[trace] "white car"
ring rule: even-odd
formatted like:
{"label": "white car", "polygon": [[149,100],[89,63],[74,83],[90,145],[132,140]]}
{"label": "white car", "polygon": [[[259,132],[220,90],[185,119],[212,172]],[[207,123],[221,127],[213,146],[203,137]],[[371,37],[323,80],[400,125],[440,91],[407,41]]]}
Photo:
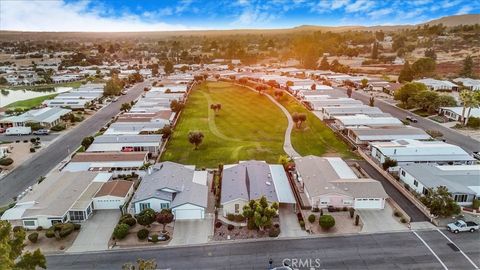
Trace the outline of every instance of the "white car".
{"label": "white car", "polygon": [[479,226],[477,223],[469,221],[457,220],[459,221],[457,221],[453,223],[449,223],[447,226],[447,230],[452,232],[456,234],[460,232],[464,232],[468,231],[470,232],[474,232],[477,230],[479,230]]}

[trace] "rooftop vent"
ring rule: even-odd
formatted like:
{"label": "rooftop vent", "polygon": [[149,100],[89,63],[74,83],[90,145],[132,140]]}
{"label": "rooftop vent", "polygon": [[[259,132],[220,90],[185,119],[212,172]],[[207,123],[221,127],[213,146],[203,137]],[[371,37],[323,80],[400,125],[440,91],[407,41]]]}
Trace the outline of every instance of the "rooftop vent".
{"label": "rooftop vent", "polygon": [[270,186],[271,184],[271,182],[269,181],[264,182],[266,183],[266,185]]}

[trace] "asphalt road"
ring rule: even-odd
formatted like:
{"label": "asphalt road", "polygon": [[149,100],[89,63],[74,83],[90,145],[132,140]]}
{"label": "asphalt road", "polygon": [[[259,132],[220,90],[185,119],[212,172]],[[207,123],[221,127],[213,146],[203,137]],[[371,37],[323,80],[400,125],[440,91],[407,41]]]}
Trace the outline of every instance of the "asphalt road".
{"label": "asphalt road", "polygon": [[47,256],[47,269],[121,269],[125,262],[134,262],[139,258],[156,260],[158,269],[268,269],[268,262],[271,257],[274,266],[280,266],[285,259],[292,267],[294,260],[311,263],[301,267],[297,264],[297,269],[450,269],[460,270],[476,268],[473,264],[480,265],[479,232],[454,235],[450,233],[444,232],[466,256],[448,246],[449,240],[437,231],[420,231],[415,234],[411,232],[376,234],[358,234],[350,236],[342,236],[318,238],[308,238],[258,241],[254,242],[234,242],[199,246],[173,247],[163,247],[151,249],[116,250],[97,253],[81,254],[55,255]]}
{"label": "asphalt road", "polygon": [[143,92],[144,87],[150,83],[146,81],[136,85],[128,90],[127,94],[120,97],[118,101],[110,104],[94,114],[92,117],[86,120],[70,131],[53,142],[47,147],[33,157],[22,164],[5,177],[0,180],[0,205],[4,205],[12,202],[14,197],[36,182],[40,177],[45,175],[63,160],[80,145],[83,138],[94,134],[116,115],[120,112],[121,103],[129,102],[136,99]]}
{"label": "asphalt road", "polygon": [[399,192],[397,188],[393,185],[373,167],[366,161],[362,160],[357,160],[348,162],[352,163],[358,163],[361,168],[364,169],[367,174],[374,179],[380,181],[383,187],[387,193],[410,217],[412,222],[430,221],[428,217],[427,217],[413,204],[401,193]]}
{"label": "asphalt road", "polygon": [[[383,101],[379,99],[375,99],[375,106],[382,110],[383,112],[388,113],[397,118],[402,120],[409,116],[413,117],[419,121],[416,123],[411,123],[411,127],[412,126],[426,130],[436,130],[441,132],[443,136],[447,143],[453,144],[459,146],[469,153],[480,151],[480,143],[476,140],[472,138],[459,133],[447,127],[445,127],[437,123],[419,116],[413,113],[405,111],[393,105]],[[359,100],[368,105],[370,96],[353,91],[352,98]]]}

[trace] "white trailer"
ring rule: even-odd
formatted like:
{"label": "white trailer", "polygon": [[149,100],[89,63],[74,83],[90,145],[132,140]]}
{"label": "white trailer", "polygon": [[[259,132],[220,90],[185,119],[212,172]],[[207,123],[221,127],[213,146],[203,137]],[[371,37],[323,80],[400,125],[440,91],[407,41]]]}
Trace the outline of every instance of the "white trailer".
{"label": "white trailer", "polygon": [[5,135],[27,135],[31,134],[31,127],[11,127],[6,130]]}

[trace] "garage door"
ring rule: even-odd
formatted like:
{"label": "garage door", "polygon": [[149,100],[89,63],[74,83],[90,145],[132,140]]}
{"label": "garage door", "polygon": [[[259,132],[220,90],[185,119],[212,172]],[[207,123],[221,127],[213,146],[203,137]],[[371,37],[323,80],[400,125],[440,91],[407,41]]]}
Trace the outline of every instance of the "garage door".
{"label": "garage door", "polygon": [[382,209],[383,207],[383,199],[378,198],[372,199],[374,198],[356,198],[355,201],[354,208],[359,209]]}
{"label": "garage door", "polygon": [[187,219],[203,219],[204,217],[204,212],[203,210],[195,209],[176,209],[178,210],[174,210],[174,215],[176,220]]}

